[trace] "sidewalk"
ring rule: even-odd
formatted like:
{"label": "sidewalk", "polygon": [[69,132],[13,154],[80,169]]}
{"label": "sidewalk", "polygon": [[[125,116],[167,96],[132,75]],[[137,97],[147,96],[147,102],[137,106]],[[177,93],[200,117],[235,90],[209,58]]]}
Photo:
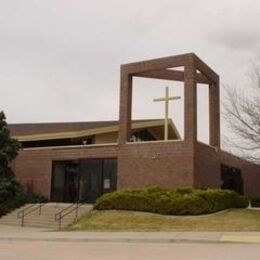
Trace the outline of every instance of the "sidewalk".
{"label": "sidewalk", "polygon": [[0,241],[48,241],[71,242],[103,242],[117,243],[115,242],[126,243],[228,243],[226,242],[235,243],[260,243],[260,232],[83,232],[77,231],[73,232],[55,231],[44,229],[20,227],[0,225]]}

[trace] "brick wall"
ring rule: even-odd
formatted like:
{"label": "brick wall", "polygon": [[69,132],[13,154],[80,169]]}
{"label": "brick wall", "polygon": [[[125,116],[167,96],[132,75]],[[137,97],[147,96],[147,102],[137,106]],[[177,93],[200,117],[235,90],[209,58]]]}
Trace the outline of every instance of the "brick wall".
{"label": "brick wall", "polygon": [[179,187],[192,187],[193,183],[193,152],[185,142],[178,141],[176,142],[156,142],[132,143],[119,146],[118,163],[118,188],[132,187],[155,186],[155,185],[174,188]]}
{"label": "brick wall", "polygon": [[19,182],[23,185],[26,191],[28,185],[32,185],[32,188],[35,193],[43,195],[47,197],[51,196],[50,195],[51,183],[51,168],[52,164],[51,157],[51,150],[29,150],[27,151],[21,151],[18,156],[14,161],[12,166],[16,176]]}
{"label": "brick wall", "polygon": [[90,146],[70,148],[62,148],[26,149],[20,152],[19,156],[15,160],[13,164],[13,168],[18,179],[25,187],[33,182],[34,192],[50,198],[51,186],[52,160],[68,160],[88,158],[118,158],[118,188],[132,187],[155,186],[155,185],[174,188],[181,187],[193,187],[193,153],[187,143],[179,141],[174,142],[157,142],[131,143],[120,146],[115,145],[107,146]]}
{"label": "brick wall", "polygon": [[198,188],[203,188],[207,187],[216,188],[220,188],[221,184],[220,165],[220,160],[218,151],[214,147],[198,142],[197,142],[195,146],[195,158],[194,165],[195,163],[194,180],[194,186]]}
{"label": "brick wall", "polygon": [[34,191],[35,193],[43,195],[49,198],[50,197],[51,187],[52,161],[55,160],[68,160],[88,158],[117,158],[117,152],[118,148],[115,144],[114,146],[102,146],[98,147],[94,146],[85,146],[74,148],[58,148],[30,149],[26,149],[20,152],[18,156],[13,163],[12,167],[18,180],[22,183],[26,190],[28,185],[33,185]]}

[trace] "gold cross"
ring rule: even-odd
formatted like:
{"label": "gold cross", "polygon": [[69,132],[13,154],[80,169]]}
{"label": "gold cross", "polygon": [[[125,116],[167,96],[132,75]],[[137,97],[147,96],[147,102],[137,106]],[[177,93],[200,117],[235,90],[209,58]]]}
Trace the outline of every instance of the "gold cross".
{"label": "gold cross", "polygon": [[182,98],[179,96],[169,97],[169,87],[166,87],[165,90],[165,97],[161,98],[157,98],[152,101],[156,101],[155,102],[165,101],[165,118],[164,135],[164,140],[168,140],[168,121],[169,101],[172,100],[176,100]]}

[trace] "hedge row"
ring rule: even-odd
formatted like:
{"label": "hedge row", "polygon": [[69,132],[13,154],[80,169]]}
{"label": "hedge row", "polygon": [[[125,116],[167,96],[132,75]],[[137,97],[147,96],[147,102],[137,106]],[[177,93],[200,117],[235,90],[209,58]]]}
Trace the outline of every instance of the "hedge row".
{"label": "hedge row", "polygon": [[129,210],[149,212],[172,215],[195,215],[211,213],[230,208],[244,208],[248,206],[249,202],[247,198],[239,195],[233,191],[214,189],[178,189],[174,190],[156,187],[151,187],[149,188],[121,190],[103,195],[96,202],[93,209],[102,210],[112,209],[125,210]]}

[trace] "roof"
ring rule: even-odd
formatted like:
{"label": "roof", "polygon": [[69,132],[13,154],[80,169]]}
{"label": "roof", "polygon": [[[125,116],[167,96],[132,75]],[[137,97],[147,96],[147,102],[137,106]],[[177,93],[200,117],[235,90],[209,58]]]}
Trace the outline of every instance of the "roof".
{"label": "roof", "polygon": [[[50,140],[58,139],[75,138],[82,137],[91,135],[107,133],[114,132],[118,131],[118,121],[94,121],[90,122],[80,122],[40,123],[16,124],[8,124],[12,137],[16,138],[20,141],[27,141]],[[163,119],[147,119],[145,120],[133,120],[132,125],[132,129],[135,129],[151,127],[161,126],[165,123]],[[170,124],[175,133],[177,138],[181,137],[180,136],[175,126],[170,119]]]}
{"label": "roof", "polygon": [[91,121],[89,122],[61,122],[39,123],[29,123],[13,124],[9,124],[8,127],[10,131],[12,136],[34,135],[35,134],[54,133],[58,132],[77,131],[89,129],[93,129],[103,127],[117,125],[119,121]]}

